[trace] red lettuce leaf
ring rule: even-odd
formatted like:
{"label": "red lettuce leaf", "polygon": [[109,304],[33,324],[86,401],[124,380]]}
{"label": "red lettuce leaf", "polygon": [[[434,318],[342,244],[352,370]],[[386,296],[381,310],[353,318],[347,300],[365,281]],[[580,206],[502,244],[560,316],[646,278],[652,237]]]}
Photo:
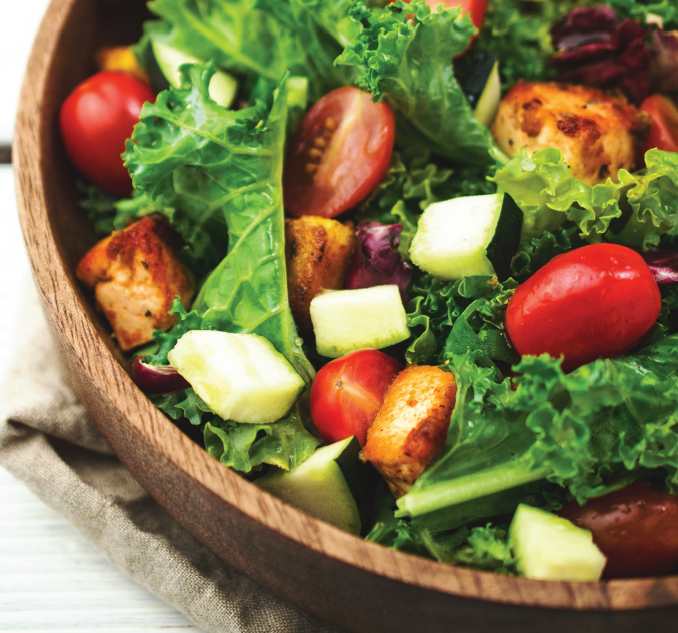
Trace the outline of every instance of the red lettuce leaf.
{"label": "red lettuce leaf", "polygon": [[650,31],[633,19],[621,21],[613,9],[605,6],[576,8],[553,26],[551,34],[556,53],[552,61],[558,70],[558,79],[565,82],[589,85],[608,90],[620,90],[632,103],[639,104],[649,95],[652,58],[646,39]]}
{"label": "red lettuce leaf", "polygon": [[412,268],[402,257],[398,251],[403,224],[383,225],[377,222],[365,221],[358,225],[356,233],[357,240],[350,268],[347,276],[346,289],[355,289],[394,284],[398,286],[404,303],[408,302],[406,291],[412,276]]}
{"label": "red lettuce leaf", "polygon": [[643,258],[648,265],[656,280],[658,285],[662,287],[678,283],[678,252],[667,250],[655,250],[642,254]]}

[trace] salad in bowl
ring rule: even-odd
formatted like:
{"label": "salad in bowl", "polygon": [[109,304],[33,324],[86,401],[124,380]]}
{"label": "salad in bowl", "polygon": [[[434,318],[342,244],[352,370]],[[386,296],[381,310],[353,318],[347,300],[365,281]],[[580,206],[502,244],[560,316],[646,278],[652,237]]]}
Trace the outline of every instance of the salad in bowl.
{"label": "salad in bowl", "polygon": [[119,346],[133,358],[132,379],[166,415],[201,440],[209,454],[271,493],[317,517],[377,543],[447,563],[540,579],[579,580],[671,574],[678,566],[678,109],[670,97],[678,91],[678,10],[670,0],[586,2],[330,0],[152,0],[142,40],[134,47],[99,51],[100,72],[76,88],[62,106],[60,124],[66,151],[83,176],[82,203],[103,239],[84,256],[75,271],[109,321]]}

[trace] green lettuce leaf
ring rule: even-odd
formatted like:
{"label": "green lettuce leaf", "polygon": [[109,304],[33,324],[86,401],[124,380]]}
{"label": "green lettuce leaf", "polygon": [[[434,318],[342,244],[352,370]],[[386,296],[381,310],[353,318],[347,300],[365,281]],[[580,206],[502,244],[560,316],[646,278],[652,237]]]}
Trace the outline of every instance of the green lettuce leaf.
{"label": "green lettuce leaf", "polygon": [[313,89],[312,96],[313,102],[339,86],[352,85],[357,73],[355,69],[344,66],[337,66],[334,62],[344,49],[357,35],[357,27],[349,16],[349,10],[354,0],[256,0],[255,6],[268,14],[277,22],[284,25],[302,43],[306,56],[306,74],[311,77]]}
{"label": "green lettuce leaf", "polygon": [[287,417],[273,424],[264,425],[254,424],[241,424],[215,418],[204,426],[204,438],[206,451],[225,465],[239,471],[247,473],[264,464],[270,464],[289,471],[310,457],[321,442],[305,430],[299,410],[295,407]]}
{"label": "green lettuce leaf", "polygon": [[675,333],[650,347],[624,358],[599,360],[565,375],[560,368],[560,361],[546,357],[524,357],[515,369],[521,376],[514,379],[519,388],[514,392],[509,379],[497,383],[495,371],[475,365],[471,354],[454,358],[451,364],[457,376],[458,392],[445,450],[440,457],[416,482],[411,492],[399,499],[400,516],[419,516],[485,496],[544,479],[564,487],[580,502],[604,494],[623,480],[636,477],[648,469],[664,469],[666,485],[675,493],[678,489],[678,338]]}
{"label": "green lettuce leaf", "polygon": [[409,4],[399,1],[375,12],[358,0],[349,13],[359,27],[359,35],[337,60],[338,64],[358,67],[360,71],[357,80],[358,86],[371,93],[374,100],[386,100],[398,113],[399,135],[409,129],[408,136],[423,138],[432,152],[440,156],[466,163],[485,165],[493,163],[489,151],[494,145],[490,132],[475,119],[470,106],[455,77],[451,59],[466,49],[472,36],[476,31],[468,14],[461,17],[459,7],[434,13],[422,0],[416,0]]}
{"label": "green lettuce leaf", "polygon": [[629,18],[635,19],[645,25],[649,24],[648,20],[648,16],[656,16],[662,19],[665,30],[671,30],[678,29],[678,6],[674,0],[662,0],[658,1],[648,0],[607,0],[606,4],[610,5],[618,14],[622,19]]}
{"label": "green lettuce leaf", "polygon": [[507,529],[503,527],[494,527],[490,524],[484,527],[475,527],[470,530],[466,527],[446,534],[432,535],[425,529],[421,531],[423,543],[435,559],[445,563],[510,575],[517,575],[516,562],[508,542]]}
{"label": "green lettuce leaf", "polygon": [[256,78],[263,78],[277,85],[287,71],[297,74],[303,74],[307,58],[302,43],[285,25],[281,24],[270,15],[254,8],[254,0],[153,0],[148,4],[150,11],[162,19],[145,24],[145,35],[147,39],[156,39],[206,62],[213,60],[219,69]]}
{"label": "green lettuce leaf", "polygon": [[534,153],[530,158],[524,149],[520,155],[498,170],[493,178],[500,192],[509,193],[520,206],[524,214],[522,241],[523,247],[535,238],[541,238],[544,231],[553,232],[568,220],[578,225],[582,239],[592,243],[605,239],[637,249],[647,250],[658,245],[661,237],[678,225],[678,212],[675,202],[678,191],[678,154],[656,150],[649,151],[646,156],[647,170],[634,174],[621,169],[618,184],[611,181],[591,187],[573,177],[564,161],[562,152],[555,148],[548,148]]}
{"label": "green lettuce leaf", "polygon": [[553,24],[577,5],[577,0],[550,0],[528,3],[521,0],[489,0],[483,28],[477,43],[478,47],[495,55],[500,63],[499,69],[504,90],[511,88],[520,78],[526,81],[545,81],[556,74],[547,66],[554,52],[551,42],[550,31]]}
{"label": "green lettuce leaf", "polygon": [[202,328],[241,333],[255,333],[265,337],[289,360],[309,384],[315,372],[303,353],[288,303],[284,249],[284,221],[281,178],[287,109],[286,84],[282,83],[270,113],[260,104],[249,109],[233,112],[220,107],[209,98],[208,86],[215,67],[211,65],[184,66],[188,87],[161,93],[154,105],[146,104],[125,155],[135,187],[161,209],[176,209],[171,221],[176,227],[179,213],[188,226],[206,227],[210,221],[228,231],[228,253],[204,283],[192,308],[202,319]]}

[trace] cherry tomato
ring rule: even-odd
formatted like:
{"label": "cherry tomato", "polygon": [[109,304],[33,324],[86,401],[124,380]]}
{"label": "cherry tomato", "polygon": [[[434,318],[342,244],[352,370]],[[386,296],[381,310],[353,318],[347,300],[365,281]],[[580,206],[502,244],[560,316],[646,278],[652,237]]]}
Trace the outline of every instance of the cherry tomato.
{"label": "cherry tomato", "polygon": [[652,121],[649,135],[642,149],[642,156],[651,149],[657,148],[664,151],[678,152],[678,106],[669,98],[658,93],[647,98],[641,106],[641,111],[645,112],[651,117]]}
{"label": "cherry tomato", "polygon": [[652,576],[673,573],[678,567],[678,497],[666,493],[658,495],[647,482],[637,481],[623,489],[589,501],[582,507],[575,501],[565,507],[557,514],[592,532],[594,542],[608,559],[603,575],[608,578]]}
{"label": "cherry tomato", "polygon": [[120,155],[125,151],[125,142],[131,135],[144,102],[155,102],[155,95],[146,84],[130,75],[124,73],[104,71],[97,74],[77,86],[62,106],[60,114],[61,133],[69,157],[78,170],[96,185],[116,195],[126,196],[132,193],[132,181]]}
{"label": "cherry tomato", "polygon": [[655,323],[661,310],[661,295],[653,275],[639,254],[625,247],[612,244],[597,244],[582,247],[556,257],[517,288],[508,305],[505,320],[508,335],[517,352],[522,355],[540,355],[545,353],[555,358],[564,356],[563,369],[568,371],[597,359],[622,355],[638,344]]}
{"label": "cherry tomato", "polygon": [[311,416],[316,427],[325,441],[331,443],[356,435],[362,447],[365,443],[367,431],[375,418],[386,391],[392,380],[404,368],[399,362],[379,351],[370,349],[357,351],[330,362],[319,371],[312,385],[310,397]]}
{"label": "cherry tomato", "polygon": [[352,208],[369,195],[382,178],[389,166],[395,137],[395,116],[387,103],[373,103],[370,94],[353,87],[343,87],[330,92],[318,101],[306,115],[293,136],[286,159],[283,178],[284,205],[293,216],[311,215],[329,218],[334,217]]}

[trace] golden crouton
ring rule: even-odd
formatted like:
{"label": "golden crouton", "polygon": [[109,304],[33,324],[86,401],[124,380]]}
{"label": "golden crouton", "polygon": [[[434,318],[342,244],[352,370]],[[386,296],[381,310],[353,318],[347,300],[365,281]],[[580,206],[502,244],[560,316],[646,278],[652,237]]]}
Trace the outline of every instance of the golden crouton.
{"label": "golden crouton", "polygon": [[171,230],[167,222],[161,215],[146,216],[122,231],[115,232],[92,248],[81,260],[76,270],[76,275],[90,290],[94,290],[95,298],[111,325],[123,352],[150,341],[154,329],[168,330],[174,323],[175,318],[167,314],[172,302],[177,294],[185,307],[189,307],[193,292],[193,283],[189,273],[175,253]]}
{"label": "golden crouton", "polygon": [[615,183],[620,169],[634,170],[639,147],[650,128],[647,118],[623,98],[610,95],[593,88],[553,83],[529,83],[519,82],[509,92],[500,105],[499,112],[491,130],[499,147],[511,157],[518,156],[522,148],[526,147],[529,154],[548,147],[555,147],[561,150],[572,173],[576,178],[591,186],[604,182],[610,177]]}
{"label": "golden crouton", "polygon": [[397,375],[389,387],[375,419],[367,434],[367,441],[361,453],[361,460],[371,462],[384,478],[395,497],[399,498],[408,492],[429,463],[442,451],[447,435],[450,421],[456,400],[456,382],[454,374],[442,370],[434,366],[410,366]]}
{"label": "golden crouton", "polygon": [[96,63],[99,70],[102,71],[123,72],[131,75],[149,85],[151,84],[148,76],[143,70],[130,46],[121,46],[117,47],[105,47],[98,50],[96,54]]}
{"label": "golden crouton", "polygon": [[286,250],[287,276],[291,309],[295,320],[299,328],[304,331],[310,331],[312,327],[309,307],[312,300],[324,290],[338,290],[343,288],[356,240],[354,227],[352,223],[343,224],[335,220],[311,216],[304,216],[298,219],[286,219]]}

